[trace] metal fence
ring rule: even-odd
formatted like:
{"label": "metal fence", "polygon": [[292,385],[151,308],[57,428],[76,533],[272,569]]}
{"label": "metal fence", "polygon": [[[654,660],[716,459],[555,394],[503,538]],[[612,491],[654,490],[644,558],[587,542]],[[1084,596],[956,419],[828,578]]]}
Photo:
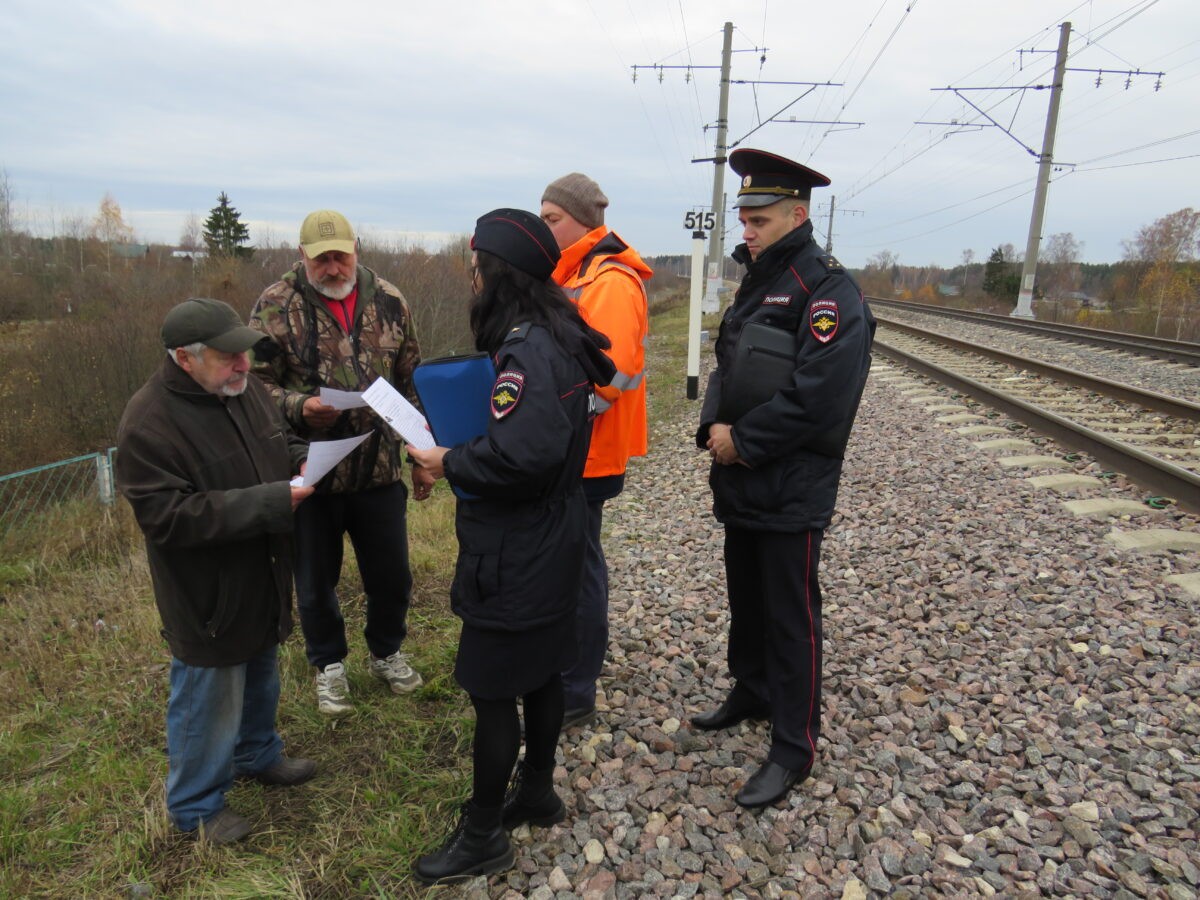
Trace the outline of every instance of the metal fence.
{"label": "metal fence", "polygon": [[116,447],[107,450],[0,476],[0,537],[7,535],[13,528],[66,502],[92,497],[104,505],[113,503],[115,496],[112,463]]}

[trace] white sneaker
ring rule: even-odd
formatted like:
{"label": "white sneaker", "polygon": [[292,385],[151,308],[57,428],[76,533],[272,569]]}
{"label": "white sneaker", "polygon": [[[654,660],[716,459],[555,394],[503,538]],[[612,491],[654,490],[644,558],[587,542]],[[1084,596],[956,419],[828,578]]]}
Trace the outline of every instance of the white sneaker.
{"label": "white sneaker", "polygon": [[349,687],[343,663],[337,662],[328,665],[316,674],[316,681],[319,713],[331,716],[341,716],[354,711],[349,698]]}
{"label": "white sneaker", "polygon": [[421,675],[413,670],[409,664],[407,654],[398,651],[387,657],[382,659],[371,656],[368,665],[368,669],[372,675],[388,684],[394,693],[409,693],[424,684]]}

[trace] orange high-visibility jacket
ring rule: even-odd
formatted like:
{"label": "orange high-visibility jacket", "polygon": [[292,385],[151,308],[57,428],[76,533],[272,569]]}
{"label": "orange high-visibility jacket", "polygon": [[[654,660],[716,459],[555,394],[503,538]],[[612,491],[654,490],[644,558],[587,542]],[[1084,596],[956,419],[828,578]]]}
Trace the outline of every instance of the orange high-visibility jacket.
{"label": "orange high-visibility jacket", "polygon": [[612,385],[596,388],[597,412],[584,475],[585,479],[624,474],[629,457],[645,455],[647,448],[646,386],[644,368],[649,319],[645,283],[654,274],[637,252],[605,226],[597,227],[563,251],[553,278],[578,305],[587,323],[607,336],[613,345],[607,352],[618,370]]}

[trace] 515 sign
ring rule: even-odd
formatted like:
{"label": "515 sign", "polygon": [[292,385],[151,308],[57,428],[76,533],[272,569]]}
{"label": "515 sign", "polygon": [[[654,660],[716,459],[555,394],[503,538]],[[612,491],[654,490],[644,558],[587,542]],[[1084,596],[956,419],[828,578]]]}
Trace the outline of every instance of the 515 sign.
{"label": "515 sign", "polygon": [[715,216],[713,212],[702,212],[690,211],[685,214],[683,222],[686,230],[693,231],[710,231],[714,229],[715,225]]}

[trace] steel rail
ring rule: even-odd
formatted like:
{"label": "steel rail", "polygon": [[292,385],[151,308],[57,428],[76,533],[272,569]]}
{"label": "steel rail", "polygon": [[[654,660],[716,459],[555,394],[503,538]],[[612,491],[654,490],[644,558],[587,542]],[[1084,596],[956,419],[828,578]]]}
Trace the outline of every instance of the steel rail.
{"label": "steel rail", "polygon": [[1200,475],[1115,440],[1035,405],[1011,396],[967,376],[951,371],[891,345],[877,337],[873,345],[876,351],[897,363],[922,373],[1019,421],[1065,445],[1082,451],[1125,475],[1134,482],[1174,501],[1182,508],[1194,513],[1200,513]]}
{"label": "steel rail", "polygon": [[1120,401],[1137,404],[1173,417],[1200,422],[1200,404],[1154,392],[1032,359],[918,327],[898,322],[876,315],[877,322],[885,326],[917,337],[930,339],[976,356],[983,356],[1008,365],[1047,376]]}
{"label": "steel rail", "polygon": [[1062,339],[1070,339],[1096,346],[1101,346],[1149,357],[1200,367],[1200,344],[1075,325],[1031,321],[1002,315],[966,310],[960,310],[881,298],[867,297],[873,309],[888,307],[936,316],[978,322],[1010,330]]}

